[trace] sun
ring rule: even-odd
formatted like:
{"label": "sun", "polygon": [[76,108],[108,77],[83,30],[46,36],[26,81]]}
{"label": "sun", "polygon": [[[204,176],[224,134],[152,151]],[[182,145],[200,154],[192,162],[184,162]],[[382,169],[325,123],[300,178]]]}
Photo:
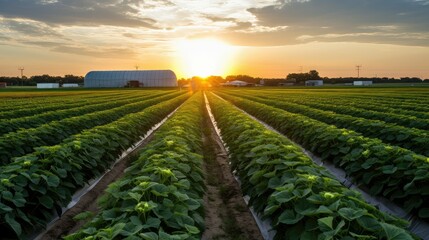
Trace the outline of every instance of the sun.
{"label": "sun", "polygon": [[231,46],[219,40],[213,39],[196,39],[194,40],[182,40],[177,43],[177,51],[179,55],[178,59],[181,72],[188,77],[194,76],[205,77],[212,75],[218,75],[223,76],[229,72],[231,68],[231,64],[234,53],[234,48]]}

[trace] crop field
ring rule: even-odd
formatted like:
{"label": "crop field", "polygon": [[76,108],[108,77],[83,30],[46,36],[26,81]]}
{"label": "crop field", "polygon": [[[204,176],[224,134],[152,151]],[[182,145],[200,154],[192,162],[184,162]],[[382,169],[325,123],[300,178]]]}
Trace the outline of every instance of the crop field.
{"label": "crop field", "polygon": [[[429,88],[223,88],[191,93],[172,89],[44,92],[0,92],[0,230],[2,239],[146,239],[340,239],[345,240],[376,239],[401,240],[426,238],[429,228]],[[376,204],[375,200],[402,212],[388,211]]]}

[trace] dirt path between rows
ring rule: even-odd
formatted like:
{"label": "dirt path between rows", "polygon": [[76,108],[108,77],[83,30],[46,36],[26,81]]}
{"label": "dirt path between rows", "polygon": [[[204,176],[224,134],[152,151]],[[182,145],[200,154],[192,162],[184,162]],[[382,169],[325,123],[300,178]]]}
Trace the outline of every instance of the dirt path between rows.
{"label": "dirt path between rows", "polygon": [[85,224],[85,221],[77,221],[73,220],[73,217],[80,213],[87,211],[97,214],[99,210],[97,201],[103,194],[108,185],[123,176],[125,169],[129,166],[129,162],[138,156],[138,151],[142,148],[152,139],[153,135],[156,131],[154,131],[135,149],[131,152],[123,159],[113,166],[93,188],[80,198],[79,202],[74,206],[63,214],[60,219],[56,221],[44,235],[39,239],[43,240],[60,239],[63,237],[76,231]]}
{"label": "dirt path between rows", "polygon": [[231,171],[227,153],[219,137],[216,132],[208,114],[207,109],[205,109],[204,114],[203,139],[204,161],[204,166],[207,190],[204,200],[205,216],[205,222],[206,228],[201,239],[206,240],[226,239],[235,240],[258,240],[263,239],[259,229],[242,196],[240,188]]}

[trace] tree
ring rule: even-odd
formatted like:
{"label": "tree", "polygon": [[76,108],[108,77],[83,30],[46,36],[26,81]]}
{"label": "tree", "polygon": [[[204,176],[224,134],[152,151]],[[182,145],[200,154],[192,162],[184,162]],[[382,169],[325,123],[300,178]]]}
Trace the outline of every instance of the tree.
{"label": "tree", "polygon": [[291,73],[287,75],[286,80],[294,80],[298,83],[302,83],[308,80],[318,80],[322,78],[319,75],[318,71],[314,70],[312,70],[307,73]]}

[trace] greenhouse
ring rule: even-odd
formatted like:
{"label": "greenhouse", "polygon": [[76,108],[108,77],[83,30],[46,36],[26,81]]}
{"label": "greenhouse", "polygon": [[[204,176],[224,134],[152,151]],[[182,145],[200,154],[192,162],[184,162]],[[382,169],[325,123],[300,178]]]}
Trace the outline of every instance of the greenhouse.
{"label": "greenhouse", "polygon": [[126,70],[124,71],[92,71],[86,74],[84,81],[84,86],[88,88],[107,88],[130,87],[177,87],[177,80],[176,76],[174,72],[170,70]]}

